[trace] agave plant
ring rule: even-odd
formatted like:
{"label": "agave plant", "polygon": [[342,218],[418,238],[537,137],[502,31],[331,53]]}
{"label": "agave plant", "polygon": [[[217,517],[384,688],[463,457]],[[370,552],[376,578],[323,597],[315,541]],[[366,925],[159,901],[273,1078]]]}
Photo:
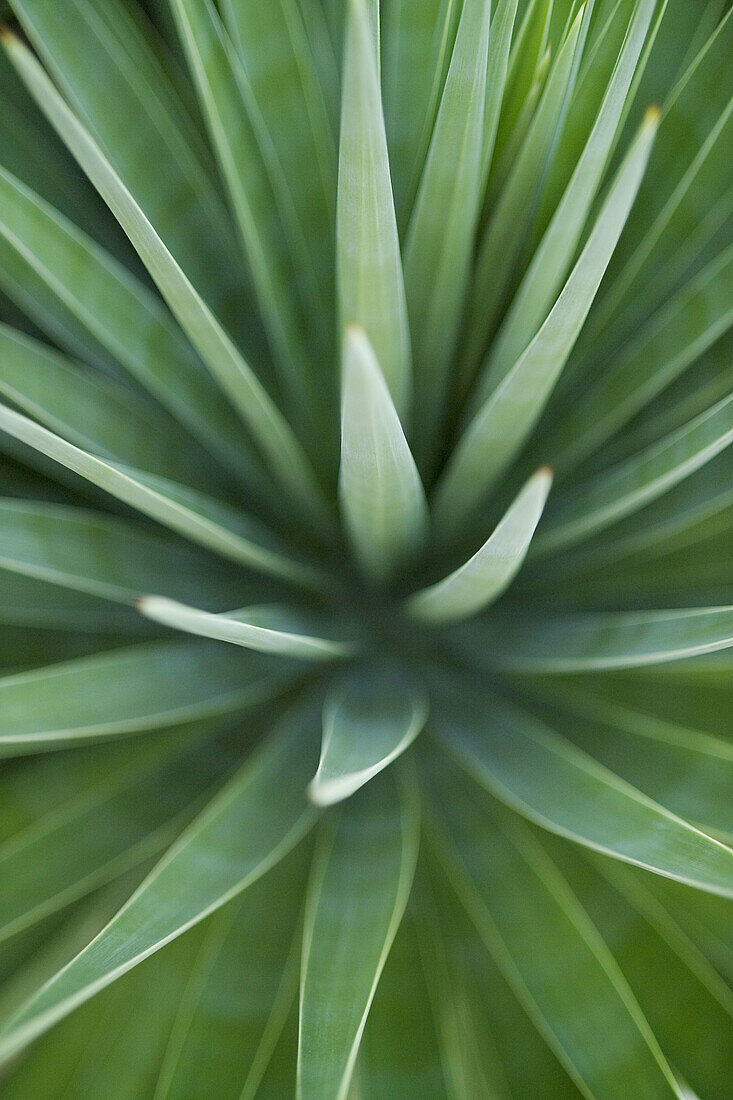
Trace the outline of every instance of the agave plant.
{"label": "agave plant", "polygon": [[13,1100],[318,1099],[730,1098],[733,1042],[733,606],[732,560],[733,322],[733,17],[722,0],[10,0],[0,61],[0,494],[0,1096]]}

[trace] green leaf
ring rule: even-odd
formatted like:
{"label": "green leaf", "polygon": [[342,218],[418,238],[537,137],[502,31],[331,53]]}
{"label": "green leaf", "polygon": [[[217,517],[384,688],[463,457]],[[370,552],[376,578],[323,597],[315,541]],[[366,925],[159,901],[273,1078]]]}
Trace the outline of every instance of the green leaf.
{"label": "green leaf", "polygon": [[344,66],[338,185],[337,266],[341,325],[358,324],[364,329],[378,360],[398,413],[404,418],[409,410],[412,385],[410,335],[380,89],[374,46],[374,37],[364,0],[350,0]]}
{"label": "green leaf", "polygon": [[307,392],[305,388],[307,355],[303,340],[303,322],[293,290],[294,277],[279,216],[263,157],[248,119],[246,77],[214,5],[208,0],[173,0],[172,6],[223,177],[226,183],[252,273],[259,306],[278,365],[285,392],[295,399],[293,407],[302,409]]}
{"label": "green leaf", "polygon": [[24,309],[56,340],[96,365],[107,356],[118,362],[212,453],[232,469],[253,479],[252,460],[243,452],[240,421],[197,360],[188,343],[170,319],[160,300],[98,245],[0,167],[0,236],[12,256]]}
{"label": "green leaf", "polygon": [[303,852],[296,851],[246,891],[243,896],[212,918],[171,1032],[155,1090],[155,1100],[180,1100],[198,1091],[205,1094],[215,1079],[220,1096],[252,1098],[297,992],[297,960],[291,949],[301,906],[304,869]]}
{"label": "green leaf", "polygon": [[125,386],[68,360],[49,347],[5,326],[0,324],[0,394],[30,416],[77,444],[99,455],[211,491],[221,483],[221,472],[216,473],[204,453],[190,439],[184,457],[180,444],[180,427]]}
{"label": "green leaf", "polygon": [[472,379],[481,363],[488,339],[504,301],[530,221],[539,180],[561,124],[564,110],[576,74],[585,13],[585,8],[578,13],[550,69],[539,103],[503,186],[495,202],[478,247],[467,315],[467,328],[461,351],[461,369]]}
{"label": "green leaf", "polygon": [[444,747],[455,756],[474,780],[519,813],[543,827],[597,851],[713,893],[733,898],[733,851],[664,808],[524,710],[493,698],[484,701],[475,691],[469,695],[469,704],[462,704],[455,690],[434,717]]}
{"label": "green leaf", "polygon": [[415,791],[401,784],[397,790],[394,768],[388,774],[374,781],[348,801],[331,827],[324,830],[310,879],[306,908],[301,975],[297,1100],[345,1100],[366,1020],[384,964],[403,916],[414,874],[419,840],[419,811]]}
{"label": "green leaf", "polygon": [[281,414],[233,342],[158,235],[142,209],[92,137],[76,119],[29,51],[14,37],[6,35],[5,46],[32,94],[130,237],[172,311],[213,375],[236,407],[268,462],[272,474],[304,517],[323,519],[328,510],[304,452]]}
{"label": "green leaf", "polygon": [[250,580],[221,568],[221,562],[206,557],[192,548],[136,527],[130,523],[104,514],[61,505],[29,500],[0,498],[0,569],[12,571],[16,582],[19,575],[122,603],[131,603],[146,592],[154,590],[176,599],[194,590],[200,599],[223,608],[231,601],[254,590]]}
{"label": "green leaf", "polygon": [[658,498],[733,443],[733,395],[730,395],[678,431],[610,470],[572,488],[556,499],[557,514],[548,516],[548,523],[533,549],[540,554],[554,553],[593,535]]}
{"label": "green leaf", "polygon": [[355,647],[353,643],[321,638],[306,632],[315,627],[311,617],[279,606],[256,606],[215,614],[162,597],[152,595],[143,597],[137,601],[138,610],[148,618],[177,630],[225,642],[266,653],[306,660],[332,660],[350,655]]}
{"label": "green leaf", "polygon": [[[148,623],[140,630],[141,621],[131,608],[115,607],[98,597],[67,589],[27,576],[8,571],[0,566],[0,623],[44,631],[50,629],[73,632],[110,633],[117,632],[122,635],[149,635],[151,631]],[[0,518],[3,510],[0,502]],[[4,541],[0,530],[0,542]]]}
{"label": "green leaf", "polygon": [[308,789],[309,798],[316,805],[327,806],[348,798],[390,764],[408,748],[423,729],[428,715],[428,701],[424,693],[408,686],[403,676],[381,667],[366,667],[357,669],[332,686],[324,704],[322,749],[318,769]]}
{"label": "green leaf", "polygon": [[612,254],[638,189],[656,131],[658,111],[650,110],[610,189],[586,244],[557,301],[538,333],[494,392],[484,401],[465,430],[439,482],[435,501],[437,522],[445,526],[466,520],[480,503],[496,480],[520,449],[537,421],[573,347]]}
{"label": "green leaf", "polygon": [[411,596],[405,606],[414,618],[429,622],[450,622],[470,617],[498,599],[511,583],[521,567],[542,514],[552,483],[552,470],[543,468],[526,484],[486,542],[467,562],[441,581]]}
{"label": "green leaf", "polygon": [[646,0],[635,5],[633,17],[590,134],[575,166],[570,180],[528,269],[513,299],[506,319],[492,347],[486,364],[487,380],[484,384],[484,393],[489,388],[488,377],[496,384],[512,366],[538,330],[563,282],[579,241],[592,204],[614,145],[622,116],[656,4],[656,0]]}
{"label": "green leaf", "polygon": [[[421,449],[425,454],[442,421],[451,357],[455,349],[469,277],[474,238],[481,200],[484,112],[491,3],[487,0],[471,0],[464,4],[451,61],[416,202],[410,222],[405,249],[405,279],[415,365],[416,422]],[[427,455],[432,464],[436,455]]]}
{"label": "green leaf", "polygon": [[314,575],[310,567],[297,564],[282,555],[263,527],[212,499],[161,479],[149,477],[139,471],[127,472],[84,451],[5,406],[0,405],[0,427],[10,435],[71,470],[118,499],[200,545],[241,563],[274,575],[307,583]]}
{"label": "green leaf", "polygon": [[145,38],[119,0],[75,0],[63,10],[40,0],[12,0],[16,15],[84,125],[107,153],[118,175],[128,180],[153,225],[182,266],[189,271],[215,309],[232,312],[232,299],[241,291],[236,250],[232,246],[231,222],[215,186],[202,140]]}
{"label": "green leaf", "polygon": [[700,654],[712,653],[733,646],[733,607],[709,607],[674,610],[575,614],[569,613],[562,616],[520,615],[497,615],[484,624],[472,624],[461,640],[462,651],[475,655],[478,649],[480,662],[513,672],[534,673],[573,673],[626,668],[677,661]]}
{"label": "green leaf", "polygon": [[0,737],[0,756],[16,755],[139,733],[242,711],[277,694],[286,681],[260,658],[200,642],[175,640],[152,642],[0,677],[0,697],[4,721]]}
{"label": "green leaf", "polygon": [[180,828],[192,814],[192,808],[211,785],[223,779],[232,768],[232,755],[209,741],[191,748],[190,737],[138,746],[134,755],[95,783],[81,788],[65,804],[37,817],[31,826],[12,835],[0,845],[0,877],[4,884],[0,906],[0,941],[15,935],[133,867],[158,854],[174,839]]}
{"label": "green leaf", "polygon": [[339,495],[343,516],[355,552],[365,572],[376,580],[386,578],[409,554],[420,547],[427,534],[427,505],[420,477],[375,354],[363,329],[353,324],[346,330],[343,349],[341,435],[341,462],[339,478]]}
{"label": "green leaf", "polygon": [[649,408],[661,392],[683,372],[696,364],[705,351],[733,325],[733,308],[730,301],[730,290],[733,280],[733,246],[721,253],[657,311],[623,350],[601,373],[600,384],[592,385],[571,408],[567,409],[559,426],[547,443],[560,470],[565,474],[602,446],[639,413]]}
{"label": "green leaf", "polygon": [[311,764],[306,751],[308,720],[299,706],[182,834],[125,905],[91,943],[27,1002],[0,1033],[0,1059],[9,1057],[93,995],[254,883],[293,848],[312,824],[312,812],[307,807],[303,793]]}
{"label": "green leaf", "polygon": [[435,792],[441,808],[438,820],[448,822],[450,833],[441,828],[434,840],[443,868],[473,924],[523,1007],[584,1095],[606,1100],[641,1092],[646,1097],[671,1099],[680,1095],[670,1069],[618,965],[565,880],[527,828],[457,780],[449,780]]}

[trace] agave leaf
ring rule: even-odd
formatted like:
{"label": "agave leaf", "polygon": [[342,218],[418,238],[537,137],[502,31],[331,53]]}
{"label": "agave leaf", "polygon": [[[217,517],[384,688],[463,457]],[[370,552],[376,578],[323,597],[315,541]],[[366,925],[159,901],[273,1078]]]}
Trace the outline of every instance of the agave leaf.
{"label": "agave leaf", "polygon": [[733,839],[733,815],[727,794],[733,781],[733,746],[722,738],[616,705],[587,690],[584,685],[576,690],[570,684],[560,683],[554,691],[551,686],[549,697],[558,710],[553,716],[574,743],[620,777],[681,817],[730,844]]}
{"label": "agave leaf", "polygon": [[541,616],[496,616],[485,624],[473,624],[462,641],[463,650],[475,653],[478,646],[483,650],[481,660],[507,670],[541,674],[580,672],[628,668],[677,661],[700,654],[709,654],[733,646],[733,607],[710,607],[675,610],[608,613],[567,614],[561,617]]}
{"label": "agave leaf", "polygon": [[486,394],[506,374],[538,330],[566,276],[616,138],[621,118],[656,4],[656,0],[635,4],[632,20],[592,129],[560,202],[511,304],[510,309],[487,360],[482,393]]}
{"label": "agave leaf", "polygon": [[456,692],[436,714],[435,721],[443,746],[457,758],[473,779],[510,807],[541,826],[602,853],[722,896],[733,897],[733,850],[670,812],[522,709],[496,699],[479,700],[475,692],[470,695],[470,707],[461,706]]}
{"label": "agave leaf", "polygon": [[0,324],[0,394],[30,416],[94,453],[212,491],[221,481],[221,471],[216,475],[206,456],[191,439],[185,458],[181,451],[179,427],[127,387],[72,362],[50,348]]}
{"label": "agave leaf", "polygon": [[75,0],[63,10],[38,0],[13,0],[13,7],[24,28],[98,146],[106,151],[116,173],[127,180],[161,237],[216,310],[230,308],[233,296],[240,292],[236,251],[233,247],[228,215],[214,184],[201,139],[140,31],[127,16],[120,0]]}
{"label": "agave leaf", "polygon": [[[96,365],[107,354],[119,363],[207,448],[235,470],[247,470],[246,452],[243,456],[240,421],[196,359],[189,345],[169,318],[158,298],[102,249],[0,167],[0,236],[21,266],[18,278],[24,296],[23,306],[54,339]],[[69,337],[69,323],[76,326]]]}
{"label": "agave leaf", "polygon": [[323,522],[327,508],[306,457],[290,428],[240,352],[158,235],[145,214],[92,137],[72,114],[46,75],[27,49],[15,38],[6,35],[5,46],[32,94],[128,234],[172,311],[211,371],[239,412],[268,462],[273,475],[300,512]]}
{"label": "agave leaf", "polygon": [[428,701],[424,693],[411,688],[389,669],[359,668],[332,686],[324,704],[322,749],[318,769],[308,788],[309,797],[314,804],[324,806],[333,804],[351,796],[405,751],[422,731],[428,716]]}
{"label": "agave leaf", "polygon": [[654,500],[729,446],[733,441],[733,396],[732,394],[672,435],[589,482],[569,491],[565,498],[559,497],[557,518],[549,517],[547,526],[535,545],[538,553],[554,552],[592,535]]}
{"label": "agave leaf", "polygon": [[404,284],[377,67],[375,59],[374,38],[364,0],[349,0],[343,91],[338,185],[337,268],[341,324],[361,324],[374,350],[398,413],[405,419],[411,395],[411,349]]}
{"label": "agave leaf", "polygon": [[415,365],[416,424],[423,453],[438,430],[444,406],[450,360],[456,344],[469,275],[473,242],[481,201],[484,111],[491,3],[487,0],[469,0],[463,7],[451,61],[416,202],[410,221],[405,250],[405,279]]}
{"label": "agave leaf", "polygon": [[393,175],[393,185],[399,225],[403,227],[408,223],[422,173],[454,43],[460,5],[456,0],[401,0],[383,5],[382,82],[385,116]]}
{"label": "agave leaf", "polygon": [[173,0],[172,7],[223,177],[226,183],[252,273],[259,306],[285,384],[302,403],[306,354],[302,339],[303,324],[291,291],[294,280],[281,224],[263,158],[248,118],[246,98],[246,78],[216,9],[210,0]]}
{"label": "agave leaf", "polygon": [[280,726],[183,833],[124,906],[91,943],[27,1002],[0,1033],[0,1058],[9,1057],[93,995],[254,883],[293,848],[312,824],[312,812],[307,808],[303,794],[310,763],[302,747],[307,739],[308,719],[300,706],[289,713]]}
{"label": "agave leaf", "polygon": [[[655,1034],[665,1049],[675,1050],[675,1067],[698,1095],[724,1100],[730,1083],[727,1053],[733,1041],[733,998],[727,986],[646,888],[645,882],[626,868],[598,860],[592,867],[572,856],[568,848],[555,846],[553,855],[616,958]],[[678,1043],[679,1004],[684,1004],[690,1010],[689,1041]]]}
{"label": "agave leaf", "polygon": [[402,1100],[423,1100],[427,1095],[433,1100],[450,1100],[446,1090],[431,1003],[427,991],[415,923],[408,913],[400,927],[378,986],[361,1043],[355,1076],[359,1095],[364,1100],[381,1100],[387,1095],[399,1095]]}
{"label": "agave leaf", "polygon": [[[441,830],[436,839],[441,863],[467,913],[517,998],[584,1094],[609,1098],[641,1089],[647,1096],[672,1098],[680,1095],[671,1071],[625,979],[604,941],[562,876],[527,828],[514,819],[508,820],[485,797],[475,796],[457,781],[440,790],[441,817],[450,823],[450,838]],[[528,905],[532,909],[533,920],[525,919]],[[568,980],[572,982],[573,996],[568,996]]]}
{"label": "agave leaf", "polygon": [[[263,532],[254,521],[241,522],[232,518],[238,514],[232,513],[217,501],[160,479],[151,478],[139,471],[126,472],[72,445],[41,426],[0,404],[0,429],[64,466],[125,503],[197,543],[224,556],[277,576],[308,582],[314,575],[310,567],[297,564],[261,542]],[[235,530],[222,525],[222,518],[234,525]],[[245,534],[236,532],[237,525]]]}
{"label": "agave leaf", "polygon": [[503,102],[507,87],[511,43],[518,4],[518,0],[499,0],[493,13],[490,29],[486,97],[484,112],[484,129],[482,171],[482,183],[486,186],[493,157],[498,130],[503,112]]}
{"label": "agave leaf", "polygon": [[234,713],[276,696],[288,679],[254,655],[246,656],[225,648],[192,641],[167,640],[137,645],[1,677],[0,688],[4,720],[0,740],[0,756],[16,755],[145,732]]}
{"label": "agave leaf", "polygon": [[215,614],[159,596],[143,596],[137,603],[138,610],[147,617],[166,626],[202,637],[223,641],[265,653],[308,660],[332,660],[350,655],[355,647],[353,643],[314,636],[310,631],[316,627],[307,615],[276,606],[256,606]]}
{"label": "agave leaf", "polygon": [[230,601],[253,590],[250,581],[221,569],[221,564],[183,545],[143,530],[111,516],[57,504],[0,498],[0,569],[12,571],[14,582],[21,575],[118,602],[131,603],[147,591],[156,590],[175,599],[193,590],[202,600],[224,607]]}
{"label": "agave leaf", "polygon": [[354,550],[365,572],[376,580],[386,578],[408,554],[421,546],[427,533],[427,503],[420,477],[375,354],[363,329],[353,325],[346,329],[343,354],[341,457],[339,492],[341,507]]}
{"label": "agave leaf", "polygon": [[60,587],[29,577],[6,571],[0,566],[0,623],[35,629],[94,633],[115,632],[124,635],[147,635],[151,633],[149,624],[141,631],[134,621],[137,617],[130,608],[114,607],[100,598]]}
{"label": "agave leaf", "polygon": [[661,391],[690,366],[733,325],[733,308],[730,301],[730,289],[733,279],[733,246],[725,250],[691,280],[654,315],[627,347],[602,373],[602,385],[591,386],[572,409],[568,409],[554,434],[546,442],[563,474],[573,469],[591,453],[597,450],[654,400]]}
{"label": "agave leaf", "polygon": [[552,471],[546,467],[537,472],[523,488],[487,541],[467,562],[441,581],[411,596],[406,603],[409,613],[416,618],[429,622],[446,622],[457,621],[472,616],[499,598],[509,586],[521,567],[542,514],[552,483]]}
{"label": "agave leaf", "polygon": [[462,370],[472,378],[480,363],[488,338],[504,300],[520,249],[525,239],[539,178],[552,147],[575,76],[585,13],[585,8],[577,16],[550,70],[536,111],[485,229],[478,248],[467,316],[467,329],[461,352]]}
{"label": "agave leaf", "polygon": [[[370,784],[347,802],[333,828],[324,832],[311,875],[306,908],[301,975],[297,1100],[342,1100],[347,1094],[361,1038],[379,979],[401,920],[412,885],[419,840],[419,809],[414,791],[402,785],[398,791],[392,771]],[[355,956],[353,944],[360,944]]]}
{"label": "agave leaf", "polygon": [[210,785],[223,779],[232,766],[232,756],[209,743],[191,747],[190,736],[137,747],[134,757],[120,762],[114,771],[96,784],[83,788],[60,807],[38,817],[29,828],[20,831],[0,844],[0,872],[6,885],[0,903],[0,941],[13,936],[160,852],[176,835]]}
{"label": "agave leaf", "polygon": [[444,525],[464,520],[478,504],[520,448],[539,417],[579,333],[614,249],[639,186],[656,131],[658,111],[650,110],[613,183],[585,246],[556,303],[540,330],[495,391],[483,402],[466,429],[438,485],[436,499],[438,521]]}
{"label": "agave leaf", "polygon": [[300,853],[294,853],[208,922],[207,932],[171,1032],[155,1089],[155,1100],[177,1100],[199,1089],[205,1094],[214,1078],[221,1095],[251,1098],[284,1025],[297,990],[296,957],[291,950],[301,905],[303,861]]}

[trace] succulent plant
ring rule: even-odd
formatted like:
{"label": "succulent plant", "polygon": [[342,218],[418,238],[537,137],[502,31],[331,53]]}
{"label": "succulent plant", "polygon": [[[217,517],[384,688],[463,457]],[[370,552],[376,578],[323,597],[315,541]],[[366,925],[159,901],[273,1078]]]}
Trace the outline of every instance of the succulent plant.
{"label": "succulent plant", "polygon": [[0,1096],[9,1100],[283,1100],[518,1100],[731,1097],[733,978],[733,463],[733,190],[733,15],[724,0],[119,0],[9,0],[0,59],[0,960]]}

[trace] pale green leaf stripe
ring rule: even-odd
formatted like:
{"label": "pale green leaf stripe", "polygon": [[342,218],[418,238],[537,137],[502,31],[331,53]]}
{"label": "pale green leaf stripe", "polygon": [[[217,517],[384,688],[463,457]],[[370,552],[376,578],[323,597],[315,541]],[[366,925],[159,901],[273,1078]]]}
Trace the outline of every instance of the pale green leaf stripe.
{"label": "pale green leaf stripe", "polygon": [[543,511],[552,483],[552,470],[543,467],[526,484],[487,541],[467,562],[441,581],[411,596],[406,602],[406,608],[413,617],[428,622],[450,622],[470,617],[497,599],[507,589],[522,566]]}
{"label": "pale green leaf stripe", "polygon": [[301,902],[306,861],[296,851],[246,891],[238,905],[228,907],[212,919],[171,1031],[152,1100],[182,1100],[186,1096],[206,1096],[214,1079],[220,1095],[245,1100],[253,1098],[297,992],[297,956],[293,948]]}
{"label": "pale green leaf stripe", "polygon": [[518,4],[518,0],[499,0],[493,13],[490,28],[486,92],[484,111],[483,133],[482,186],[486,184],[492,159],[506,85],[512,37]]}
{"label": "pale green leaf stripe", "polygon": [[422,451],[426,451],[443,415],[451,358],[456,345],[467,286],[481,197],[484,116],[491,0],[471,0],[463,6],[453,53],[413,214],[410,221],[405,250],[405,280],[414,356],[415,415]]}
{"label": "pale green leaf stripe", "polygon": [[466,912],[508,983],[536,1027],[584,1096],[602,1100],[636,1095],[655,1100],[669,1100],[682,1096],[648,1023],[611,952],[557,868],[528,829],[516,819],[510,820],[482,795],[458,780],[438,788],[439,821],[446,820],[450,831],[441,828],[435,841],[441,863]]}
{"label": "pale green leaf stripe", "polygon": [[190,271],[217,308],[230,309],[242,283],[228,213],[214,182],[214,174],[204,142],[161,66],[121,0],[71,0],[62,8],[41,0],[14,0],[14,12],[78,115],[100,146],[109,150],[117,171],[128,180],[174,256]]}
{"label": "pale green leaf stripe", "polygon": [[541,616],[496,616],[485,624],[474,623],[461,637],[461,651],[485,664],[515,672],[548,674],[618,669],[670,662],[733,647],[733,606],[658,611],[570,614],[561,617]]}
{"label": "pale green leaf stripe", "polygon": [[374,46],[374,38],[364,0],[349,0],[343,86],[337,210],[337,271],[341,325],[360,324],[373,347],[396,408],[403,420],[408,412],[412,387],[410,333],[381,98]]}
{"label": "pale green leaf stripe", "polygon": [[[92,635],[104,633],[130,637],[151,636],[150,623],[140,629],[142,621],[131,608],[116,607],[92,595],[62,587],[6,569],[0,563],[0,624],[44,631],[56,629],[61,631],[86,633]],[[87,640],[94,646],[94,636]],[[38,640],[42,651],[42,642],[39,636]],[[3,532],[0,528],[0,543]]]}
{"label": "pale green leaf stripe", "polygon": [[311,801],[318,806],[332,805],[349,797],[371,780],[409,747],[424,727],[429,707],[425,693],[412,687],[385,668],[360,668],[332,686],[324,704],[322,748],[318,769],[307,790]]}
{"label": "pale green leaf stripe", "polygon": [[199,599],[223,607],[232,606],[226,602],[253,592],[251,580],[221,566],[220,562],[206,557],[195,550],[111,516],[62,505],[30,500],[0,498],[0,569],[38,580],[121,603],[131,603],[146,592],[153,590],[176,599],[195,590]]}
{"label": "pale green leaf stripe", "polygon": [[542,322],[564,278],[575,251],[617,135],[618,129],[657,0],[644,0],[635,6],[634,14],[591,132],[559,204],[513,300],[509,312],[487,360],[478,396],[486,398],[496,382],[504,376],[527,346]]}
{"label": "pale green leaf stripe", "polygon": [[397,788],[394,767],[347,802],[332,830],[323,832],[323,842],[313,868],[307,896],[301,974],[297,1100],[345,1100],[372,1000],[409,896],[417,858],[419,838],[419,808],[415,792],[408,786]]}
{"label": "pale green leaf stripe", "polygon": [[237,712],[275,695],[287,680],[260,657],[197,641],[176,639],[137,645],[11,675],[0,678],[0,707],[4,716],[0,736],[0,756],[39,751],[75,743],[130,735]]}
{"label": "pale green leaf stripe", "polygon": [[506,702],[476,694],[452,691],[441,705],[436,702],[433,720],[442,744],[451,752],[476,782],[520,814],[547,829],[604,854],[721,896],[733,897],[733,851],[650,798],[529,713]]}
{"label": "pale green leaf stripe", "polygon": [[641,182],[658,124],[659,112],[650,108],[631,148],[618,171],[584,248],[547,320],[517,362],[469,423],[439,483],[436,496],[437,521],[442,528],[464,521],[478,505],[501,473],[517,453],[534,427],[575,343],[612,255]]}
{"label": "pale green leaf stripe", "polygon": [[192,824],[188,827],[119,912],[97,937],[18,1011],[0,1034],[0,1059],[7,1059],[77,1007],[137,964],[226,903],[258,879],[287,854],[311,826],[314,812],[307,807],[304,792],[312,766],[308,751],[308,719],[298,706]]}
{"label": "pale green leaf stripe", "polygon": [[342,372],[341,459],[339,478],[339,496],[341,508],[354,551],[365,572],[376,579],[384,579],[411,553],[420,547],[427,535],[428,515],[424,489],[379,364],[363,328],[353,325],[345,331]]}
{"label": "pale green leaf stripe", "polygon": [[0,942],[5,941],[159,852],[174,839],[193,803],[232,769],[232,755],[220,752],[209,740],[192,748],[189,737],[168,737],[163,744],[142,743],[127,762],[121,761],[102,778],[90,784],[80,784],[80,789],[60,806],[37,816],[29,827],[22,829],[0,843],[0,878],[4,884],[0,900]]}
{"label": "pale green leaf stripe", "polygon": [[250,264],[261,313],[284,380],[294,394],[303,399],[305,356],[301,335],[303,326],[291,293],[294,280],[285,252],[283,235],[259,149],[250,129],[239,61],[210,0],[173,0],[172,6],[191,71],[196,82],[200,99]]}
{"label": "pale green leaf stripe", "polygon": [[609,471],[573,489],[558,500],[556,516],[549,519],[548,524],[532,549],[539,554],[554,553],[593,535],[650,503],[708,462],[733,442],[733,394],[668,437]]}
{"label": "pale green leaf stripe", "polygon": [[516,255],[525,235],[534,196],[566,102],[570,85],[577,68],[577,53],[584,12],[580,10],[552,66],[538,106],[525,137],[512,162],[510,172],[495,202],[490,218],[481,238],[476,257],[467,316],[469,321],[461,349],[461,367],[469,378],[473,377],[481,361],[487,340],[507,290],[507,284],[516,264]]}
{"label": "pale green leaf stripe", "polygon": [[[27,267],[24,284],[31,273],[52,298],[73,316],[87,333],[119,363],[207,448],[235,470],[247,470],[239,420],[203,367],[157,297],[90,238],[0,166],[0,236]],[[60,339],[57,329],[28,305],[28,311],[56,340]]]}
{"label": "pale green leaf stripe", "polygon": [[143,596],[137,603],[138,610],[147,617],[166,626],[202,637],[226,642],[265,653],[308,660],[332,660],[350,655],[354,650],[354,643],[321,638],[307,632],[313,626],[305,615],[276,606],[256,606],[215,614],[159,596]]}
{"label": "pale green leaf stripe", "polygon": [[113,212],[133,243],[172,311],[209,368],[241,415],[268,461],[271,471],[297,508],[307,516],[323,518],[328,510],[305,455],[287,423],[232,341],[186,276],[101,150],[71,112],[30,52],[14,36],[6,36],[5,45],[20,74],[39,105]]}
{"label": "pale green leaf stripe", "polygon": [[716,257],[673,296],[642,328],[624,351],[603,367],[599,381],[567,409],[557,430],[548,440],[548,445],[562,474],[573,469],[590,454],[596,451],[648,405],[685,370],[694,364],[733,324],[733,308],[731,290],[733,283],[733,245]]}
{"label": "pale green leaf stripe", "polygon": [[[221,503],[170,483],[171,495],[162,490],[168,483],[145,475],[139,471],[125,472],[72,445],[36,423],[0,404],[0,428],[10,435],[71,470],[113,496],[187,538],[226,557],[273,575],[309,584],[314,581],[314,572],[310,567],[298,564],[266,546],[221,524],[220,517],[228,513]],[[261,535],[258,529],[255,539]]]}
{"label": "pale green leaf stripe", "polygon": [[0,324],[0,394],[30,416],[82,447],[115,460],[211,491],[221,484],[221,471],[214,472],[213,465],[191,438],[182,449],[180,427],[149,402],[140,398],[126,386],[69,360],[51,348],[21,332]]}

